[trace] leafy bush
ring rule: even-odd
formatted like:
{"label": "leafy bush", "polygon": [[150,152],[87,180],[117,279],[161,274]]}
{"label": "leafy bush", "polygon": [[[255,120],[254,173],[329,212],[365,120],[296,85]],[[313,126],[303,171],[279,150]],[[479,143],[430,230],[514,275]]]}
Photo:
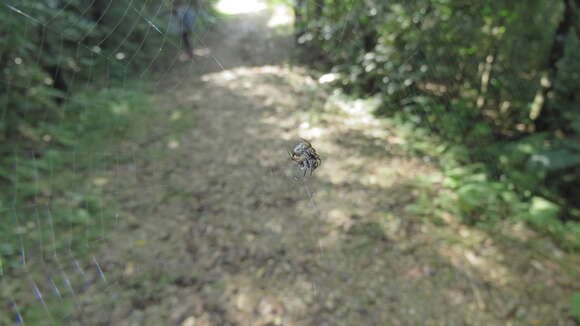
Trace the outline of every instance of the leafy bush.
{"label": "leafy bush", "polygon": [[[111,217],[100,203],[99,194],[92,190],[87,190],[83,186],[91,170],[101,165],[110,163],[112,158],[102,152],[111,149],[110,143],[130,129],[130,124],[141,114],[146,105],[144,92],[136,86],[134,91],[122,90],[117,88],[105,89],[91,93],[82,93],[71,98],[61,109],[69,111],[67,119],[58,124],[40,123],[32,131],[38,138],[33,152],[17,151],[6,153],[2,158],[0,193],[0,214],[9,217],[10,222],[0,224],[0,236],[3,240],[0,249],[0,261],[16,263],[15,256],[19,254],[18,238],[25,233],[28,240],[38,239],[44,235],[37,234],[38,220],[46,221],[50,213],[56,228],[64,227],[67,229],[75,225],[82,227],[95,221],[94,217],[101,215]],[[39,220],[38,213],[44,217]],[[38,178],[50,175],[50,178]]]}
{"label": "leafy bush", "polygon": [[455,207],[467,223],[474,223],[509,218],[523,220],[567,243],[573,243],[572,247],[579,248],[580,199],[580,123],[578,110],[580,82],[580,43],[577,36],[580,11],[574,1],[556,1],[536,0],[523,3],[495,1],[467,2],[463,0],[411,1],[386,1],[321,0],[308,2],[295,1],[297,43],[307,49],[308,60],[315,54],[319,64],[341,77],[335,82],[355,96],[382,96],[383,104],[377,111],[378,115],[392,117],[428,137],[437,139],[445,149],[436,153],[457,196]]}

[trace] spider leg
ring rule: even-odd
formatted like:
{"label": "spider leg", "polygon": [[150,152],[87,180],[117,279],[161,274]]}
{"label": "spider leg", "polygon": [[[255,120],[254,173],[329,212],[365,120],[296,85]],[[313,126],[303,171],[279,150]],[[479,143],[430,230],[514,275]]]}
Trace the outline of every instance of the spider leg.
{"label": "spider leg", "polygon": [[296,155],[289,152],[288,152],[290,159],[296,162],[300,162],[300,157]]}
{"label": "spider leg", "polygon": [[310,149],[312,146],[310,142],[303,138],[300,138],[301,140],[309,146]]}
{"label": "spider leg", "polygon": [[311,163],[307,157],[305,161],[304,160],[305,165],[304,172],[304,177],[305,177],[308,171],[312,169]]}

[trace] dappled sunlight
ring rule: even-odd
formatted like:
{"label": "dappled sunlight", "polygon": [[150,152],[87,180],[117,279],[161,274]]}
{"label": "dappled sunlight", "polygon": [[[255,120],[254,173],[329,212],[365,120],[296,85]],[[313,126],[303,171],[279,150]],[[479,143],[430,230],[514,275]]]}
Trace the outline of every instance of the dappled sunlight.
{"label": "dappled sunlight", "polygon": [[266,9],[267,5],[263,1],[257,0],[220,0],[216,6],[217,9],[222,12],[228,14],[243,14],[259,12]]}
{"label": "dappled sunlight", "polygon": [[[496,321],[489,311],[507,314],[505,303],[515,299],[511,288],[518,277],[525,278],[528,285],[538,280],[551,284],[547,273],[553,270],[539,259],[529,272],[518,258],[510,260],[510,254],[486,232],[459,223],[456,215],[436,211],[422,212],[416,208],[421,201],[431,203],[444,191],[442,173],[424,157],[410,153],[403,146],[406,136],[372,114],[381,103],[377,98],[353,100],[339,92],[331,92],[320,85],[332,82],[337,76],[326,75],[316,80],[303,69],[236,61],[231,67],[228,60],[223,60],[226,70],[204,72],[194,84],[185,85],[168,95],[193,113],[195,124],[182,139],[171,135],[158,144],[167,150],[166,167],[152,166],[150,173],[159,177],[172,190],[153,208],[156,216],[186,216],[179,220],[156,218],[157,228],[168,223],[175,224],[165,252],[178,245],[185,254],[163,258],[180,262],[186,257],[183,269],[194,275],[190,281],[206,300],[197,310],[184,312],[178,322],[185,326],[210,323],[210,316],[219,316],[219,324],[260,325],[313,325],[320,317],[335,321],[335,315],[347,316],[336,325],[372,324],[389,320],[418,326],[428,317],[438,321],[475,319],[492,325]],[[322,165],[306,177],[287,153],[300,138],[308,139],[321,157]],[[169,122],[183,121],[187,111],[171,109],[167,114]],[[257,51],[242,38],[240,47],[251,59]],[[222,59],[225,52],[212,48],[212,54]],[[146,238],[133,235],[139,242]],[[440,224],[433,223],[442,215]]]}
{"label": "dappled sunlight", "polygon": [[130,107],[128,103],[114,103],[116,104],[112,104],[110,110],[116,115],[127,115],[130,111]]}
{"label": "dappled sunlight", "polygon": [[[0,247],[0,257],[33,260],[13,270],[16,275],[29,268],[39,272],[17,275],[23,282],[2,282],[2,292],[10,294],[5,306],[48,300],[77,311],[66,319],[75,325],[286,326],[334,325],[566,325],[570,293],[577,288],[573,272],[580,262],[536,234],[521,216],[499,217],[513,212],[508,206],[491,207],[487,187],[468,191],[469,202],[458,189],[473,179],[451,179],[448,167],[460,162],[446,160],[456,149],[429,142],[434,135],[398,118],[407,111],[430,109],[416,119],[427,119],[436,127],[452,124],[455,86],[427,79],[438,69],[399,60],[400,53],[382,48],[399,46],[387,35],[397,24],[361,39],[388,11],[354,6],[339,8],[330,1],[293,3],[306,33],[292,30],[293,14],[288,1],[223,0],[213,2],[225,15],[210,10],[194,36],[194,59],[179,62],[180,44],[166,54],[158,53],[159,64],[131,55],[130,47],[109,48],[116,38],[93,47],[93,56],[111,52],[106,61],[126,67],[132,62],[145,62],[140,77],[149,87],[130,96],[148,99],[141,104],[117,92],[117,83],[102,83],[111,94],[101,102],[92,97],[65,112],[84,112],[89,123],[103,116],[106,132],[120,139],[109,149],[94,145],[74,147],[52,127],[29,133],[27,124],[15,124],[14,131],[31,140],[30,152],[7,165],[19,164],[27,179],[15,178],[15,196],[22,191],[37,206],[25,211],[27,220],[20,221],[18,213],[6,224],[15,241]],[[367,51],[349,65],[316,72],[295,62],[296,43],[307,36],[337,44],[333,51]],[[474,96],[469,103],[480,103],[482,116],[496,120],[511,114],[521,103],[513,99],[501,101],[476,101]],[[72,171],[71,182],[79,185],[51,188],[62,181],[51,169],[61,159],[44,142],[50,142],[67,152],[60,169]],[[312,62],[335,60],[308,42]],[[534,199],[530,210],[553,212],[555,203]],[[317,25],[308,23],[312,16],[326,19],[350,10],[353,14]],[[40,74],[37,81],[53,87],[59,83],[58,74]],[[387,70],[395,72],[367,88],[363,81]],[[73,136],[92,129],[93,124],[73,125]],[[491,180],[478,171],[464,170],[478,182]],[[70,74],[86,63],[60,63]],[[432,95],[448,96],[449,102],[423,101]],[[30,55],[14,59],[15,68],[30,62]],[[551,166],[560,155],[535,159]],[[496,69],[484,81],[497,88],[493,79],[502,69]],[[137,52],[156,55],[156,44]],[[378,96],[355,98],[358,89]],[[131,120],[117,128],[108,120]],[[406,54],[411,60],[423,60],[424,54]],[[393,119],[378,116],[388,109],[395,115]],[[121,86],[130,88],[128,69]],[[122,24],[117,32],[130,31],[131,25]],[[127,45],[140,45],[120,34]],[[452,66],[444,79],[455,79]],[[55,227],[64,242],[55,242]],[[88,140],[110,140],[98,134]],[[52,303],[41,316],[51,316]],[[35,235],[24,243],[18,236]],[[0,313],[2,326],[10,321]],[[477,69],[466,62],[465,70]],[[480,137],[493,135],[483,130]]]}
{"label": "dappled sunlight", "polygon": [[[160,145],[177,142],[177,146],[167,153],[165,166],[153,166],[143,177],[158,176],[172,190],[156,204],[149,204],[159,213],[144,226],[154,235],[161,226],[172,225],[173,230],[160,236],[171,240],[159,243],[144,240],[146,233],[132,234],[132,250],[144,250],[144,257],[151,257],[151,252],[179,251],[163,259],[185,267],[169,269],[177,274],[188,271],[174,283],[194,284],[196,291],[186,286],[184,291],[203,293],[204,302],[194,307],[186,301],[175,302],[171,309],[177,324],[186,325],[208,324],[218,315],[219,324],[260,325],[313,325],[314,316],[347,316],[341,325],[368,324],[377,320],[392,320],[391,312],[383,313],[382,307],[396,306],[400,320],[414,322],[428,315],[441,320],[470,318],[476,314],[482,319],[503,303],[490,300],[494,294],[511,298],[510,285],[519,274],[504,260],[504,254],[485,233],[456,223],[455,216],[449,216],[449,227],[438,227],[410,209],[422,195],[428,197],[440,187],[433,184],[426,195],[417,177],[427,177],[440,183],[442,178],[437,169],[418,157],[405,153],[391,141],[396,134],[371,115],[372,103],[328,96],[300,71],[270,66],[237,68],[203,75],[200,87],[180,89],[195,111],[196,125],[182,138],[172,140],[173,134]],[[322,165],[305,179],[286,153],[301,136],[310,140],[323,159]],[[168,122],[185,120],[185,111],[172,109],[167,115]],[[129,269],[134,278],[140,265]],[[358,310],[368,312],[363,316],[355,314]],[[133,191],[148,200],[149,196]],[[550,270],[538,261],[537,266]]]}
{"label": "dappled sunlight", "polygon": [[[329,103],[335,106],[341,110],[348,114],[352,117],[359,117],[362,121],[367,123],[371,121],[377,121],[379,120],[371,115],[381,103],[380,97],[377,97],[365,99],[352,99],[338,90],[335,90],[332,95],[329,99]],[[326,75],[320,78],[324,79]]]}
{"label": "dappled sunlight", "polygon": [[[312,290],[313,284],[302,277],[298,277],[294,280],[286,282],[276,282],[263,276],[268,272],[266,267],[259,269],[253,269],[239,275],[229,277],[224,280],[225,286],[223,296],[229,298],[226,308],[228,319],[242,325],[305,325],[292,316],[302,316],[308,309],[306,302],[314,299]],[[297,268],[287,265],[287,269]]]}
{"label": "dappled sunlight", "polygon": [[319,242],[321,246],[326,249],[334,248],[340,244],[339,242],[343,239],[342,233],[349,230],[353,226],[354,222],[350,217],[351,213],[348,209],[336,207],[320,217],[324,219],[328,226],[328,230],[327,234],[322,237]]}
{"label": "dappled sunlight", "polygon": [[463,226],[457,226],[457,233],[451,234],[439,233],[437,237],[444,241],[438,248],[438,253],[443,257],[447,258],[450,263],[456,268],[467,273],[475,273],[481,278],[493,285],[499,287],[503,286],[517,279],[518,275],[514,275],[505,265],[505,259],[501,251],[492,242],[489,236],[483,232],[475,229]]}
{"label": "dappled sunlight", "polygon": [[180,146],[180,142],[176,140],[172,140],[168,142],[167,147],[170,149],[176,149]]}
{"label": "dappled sunlight", "polygon": [[[359,268],[366,264],[364,257],[370,255],[375,260],[367,266],[379,266],[383,260],[397,259],[401,266],[391,267],[390,273],[396,273],[407,282],[428,286],[438,300],[443,299],[456,306],[464,306],[466,314],[477,313],[482,319],[487,310],[496,308],[498,302],[488,303],[492,295],[509,296],[513,286],[521,275],[517,271],[526,258],[512,266],[502,246],[497,244],[488,233],[459,223],[457,217],[447,214],[444,219],[448,225],[443,227],[427,222],[432,216],[419,217],[411,208],[422,198],[430,200],[441,187],[443,175],[424,158],[405,155],[399,146],[405,140],[372,114],[378,103],[376,99],[352,101],[340,94],[327,95],[300,72],[270,67],[241,68],[207,76],[206,81],[228,90],[249,101],[264,129],[246,126],[245,133],[257,140],[266,136],[258,130],[266,130],[286,145],[276,151],[277,158],[272,158],[272,149],[262,148],[254,154],[258,157],[263,157],[265,166],[286,169],[292,164],[283,165],[285,151],[301,137],[310,140],[323,160],[321,167],[304,181],[306,189],[302,191],[299,182],[296,186],[303,199],[295,208],[300,212],[308,212],[314,204],[313,219],[318,222],[316,243],[308,242],[321,250],[321,256],[333,261],[333,268],[340,268],[346,273],[360,273]],[[273,220],[261,226],[282,238],[288,237],[289,226],[309,222],[300,219],[282,222]],[[335,285],[337,291],[352,291],[351,285]],[[548,278],[530,272],[529,281]],[[433,180],[430,189],[418,177]],[[361,257],[349,257],[350,250],[361,253]],[[383,287],[389,282],[377,280],[375,286]],[[312,106],[304,106],[304,98],[308,98]],[[407,298],[417,297],[405,291]],[[539,270],[545,263],[536,262]],[[355,277],[354,284],[362,281]]]}
{"label": "dappled sunlight", "polygon": [[281,5],[276,5],[273,9],[272,15],[270,19],[267,24],[268,27],[274,27],[288,25],[292,24],[294,20],[293,13],[289,6]]}
{"label": "dappled sunlight", "polygon": [[95,186],[102,187],[108,184],[109,182],[108,178],[102,177],[96,177],[93,179],[93,183]]}
{"label": "dappled sunlight", "polygon": [[308,122],[303,122],[299,125],[299,129],[298,131],[299,135],[301,138],[310,139],[316,139],[321,137],[325,132],[325,130],[319,127],[315,127],[313,126]]}
{"label": "dappled sunlight", "polygon": [[200,47],[202,48],[197,48],[193,50],[194,55],[198,56],[203,57],[211,55],[211,49],[207,47]]}
{"label": "dappled sunlight", "polygon": [[174,120],[172,121],[178,120],[182,118],[182,114],[181,111],[173,111],[170,116],[170,120]]}
{"label": "dappled sunlight", "polygon": [[318,82],[321,84],[331,83],[339,79],[340,77],[340,75],[336,73],[329,73],[322,75],[318,80]]}

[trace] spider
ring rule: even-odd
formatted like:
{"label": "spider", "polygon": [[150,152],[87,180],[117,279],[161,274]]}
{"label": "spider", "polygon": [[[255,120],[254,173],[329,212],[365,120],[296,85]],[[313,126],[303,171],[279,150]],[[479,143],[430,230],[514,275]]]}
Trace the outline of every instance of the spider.
{"label": "spider", "polygon": [[291,152],[287,152],[292,160],[298,163],[299,168],[304,171],[304,176],[306,176],[307,171],[310,170],[310,176],[314,170],[321,165],[321,159],[316,150],[312,147],[311,143],[306,140],[301,138],[301,142],[295,145]]}

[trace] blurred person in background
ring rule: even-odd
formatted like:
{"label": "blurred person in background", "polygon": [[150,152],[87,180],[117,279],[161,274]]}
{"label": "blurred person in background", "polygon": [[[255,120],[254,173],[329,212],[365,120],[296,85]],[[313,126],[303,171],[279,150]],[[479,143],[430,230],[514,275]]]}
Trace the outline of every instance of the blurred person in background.
{"label": "blurred person in background", "polygon": [[193,31],[195,17],[195,13],[191,5],[191,0],[173,0],[172,5],[172,13],[170,25],[173,32],[180,35],[184,53],[180,57],[182,61],[193,60],[193,50],[191,42],[191,35]]}

